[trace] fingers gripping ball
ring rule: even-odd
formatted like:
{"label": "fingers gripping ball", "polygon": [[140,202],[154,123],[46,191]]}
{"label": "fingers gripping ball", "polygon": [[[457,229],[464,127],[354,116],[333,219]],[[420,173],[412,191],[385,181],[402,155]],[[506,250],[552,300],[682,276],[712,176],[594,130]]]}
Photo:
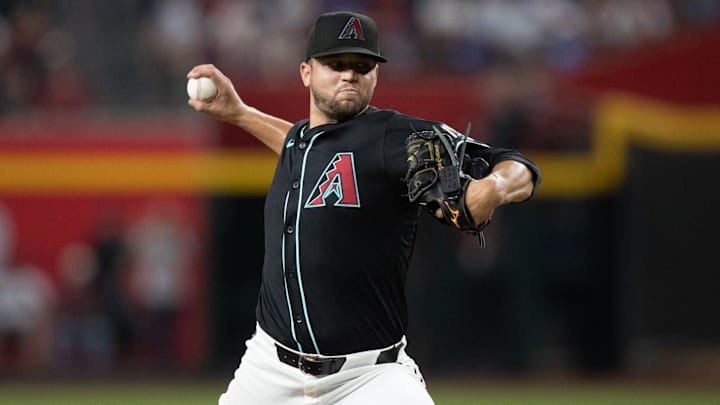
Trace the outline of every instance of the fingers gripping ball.
{"label": "fingers gripping ball", "polygon": [[213,100],[216,97],[218,90],[214,83],[207,77],[201,77],[199,78],[190,78],[187,83],[187,90],[188,96],[192,99],[194,99],[208,102]]}
{"label": "fingers gripping ball", "polygon": [[427,207],[432,214],[438,209],[442,210],[443,218],[437,219],[443,224],[452,226],[477,236],[484,245],[483,228],[488,225],[489,220],[479,224],[475,223],[470,212],[467,208],[465,201],[466,188],[473,178],[462,169],[471,163],[464,158],[464,151],[456,152],[457,138],[449,135],[434,127],[432,131],[415,131],[407,139],[407,155],[408,171],[405,179],[408,189],[408,196],[410,201]]}

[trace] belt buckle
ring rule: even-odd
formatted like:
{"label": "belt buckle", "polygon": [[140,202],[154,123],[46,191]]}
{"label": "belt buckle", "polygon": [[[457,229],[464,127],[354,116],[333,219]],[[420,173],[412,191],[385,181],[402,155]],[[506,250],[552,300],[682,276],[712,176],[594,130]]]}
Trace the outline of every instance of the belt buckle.
{"label": "belt buckle", "polygon": [[303,365],[305,360],[313,362],[317,362],[321,359],[317,356],[309,355],[299,355],[298,359],[298,363],[297,366],[299,370],[305,372],[303,368]]}

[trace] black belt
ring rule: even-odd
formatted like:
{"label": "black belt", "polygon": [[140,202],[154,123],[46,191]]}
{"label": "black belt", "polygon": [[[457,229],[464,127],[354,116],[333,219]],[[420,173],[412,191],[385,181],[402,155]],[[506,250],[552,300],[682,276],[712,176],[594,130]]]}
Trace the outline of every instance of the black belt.
{"label": "black belt", "polygon": [[[346,357],[341,356],[337,357],[320,357],[312,355],[303,355],[296,353],[276,344],[278,359],[282,362],[295,368],[297,368],[306,373],[316,376],[324,376],[336,373],[340,370],[346,361]],[[392,363],[396,361],[400,350],[403,346],[403,342],[394,346],[379,353],[379,354],[374,364]]]}

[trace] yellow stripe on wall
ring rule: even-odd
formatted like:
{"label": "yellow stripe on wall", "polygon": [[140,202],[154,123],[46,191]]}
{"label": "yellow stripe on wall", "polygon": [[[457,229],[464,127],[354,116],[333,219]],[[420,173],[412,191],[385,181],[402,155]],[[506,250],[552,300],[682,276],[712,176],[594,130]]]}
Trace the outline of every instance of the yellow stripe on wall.
{"label": "yellow stripe on wall", "polygon": [[619,94],[612,94],[602,98],[596,106],[593,138],[591,150],[587,153],[566,154],[562,153],[527,153],[540,166],[544,181],[537,192],[538,197],[553,198],[574,198],[589,197],[611,193],[621,185],[625,175],[628,151],[631,144],[672,153],[720,152],[720,107],[692,107],[675,105]]}
{"label": "yellow stripe on wall", "polygon": [[[0,194],[116,194],[166,192],[193,193],[220,193],[259,196],[266,192],[273,176],[277,157],[271,152],[250,151],[178,153],[137,152],[41,152],[13,153],[0,151]],[[613,192],[620,186],[624,178],[629,144],[670,152],[720,152],[720,107],[691,107],[674,105],[622,95],[610,95],[603,98],[596,107],[592,147],[588,153],[527,153],[539,166],[543,175],[543,182],[536,195],[541,198],[575,198],[596,196]]]}
{"label": "yellow stripe on wall", "polygon": [[203,192],[260,195],[265,193],[272,178],[277,158],[273,153],[241,152],[207,152],[188,154],[127,152],[123,153],[97,153],[65,152],[59,153],[43,152],[39,153],[16,154],[0,153],[0,189],[3,194],[28,194],[142,193],[165,192],[192,193]]}

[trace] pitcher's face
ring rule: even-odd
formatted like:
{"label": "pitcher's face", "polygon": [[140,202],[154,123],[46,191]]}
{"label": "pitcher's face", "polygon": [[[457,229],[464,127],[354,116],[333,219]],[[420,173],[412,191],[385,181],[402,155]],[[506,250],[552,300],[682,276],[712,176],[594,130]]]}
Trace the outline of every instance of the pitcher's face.
{"label": "pitcher's face", "polygon": [[334,121],[341,122],[352,118],[366,109],[370,102],[376,85],[378,68],[376,60],[372,57],[359,54],[340,54],[323,57],[313,58],[301,65],[301,75],[304,83],[310,90],[314,107],[325,116],[330,122]]}

